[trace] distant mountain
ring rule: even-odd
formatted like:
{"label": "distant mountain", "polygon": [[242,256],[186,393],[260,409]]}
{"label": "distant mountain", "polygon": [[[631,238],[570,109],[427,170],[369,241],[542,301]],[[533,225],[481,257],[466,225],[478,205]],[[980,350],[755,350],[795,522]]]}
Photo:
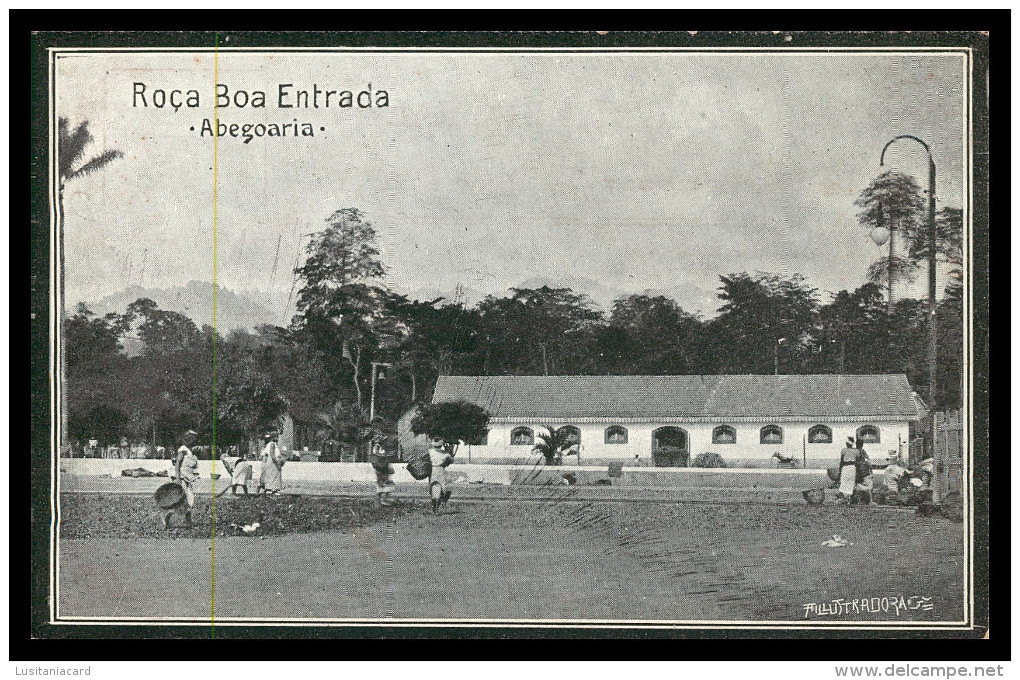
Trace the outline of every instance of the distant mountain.
{"label": "distant mountain", "polygon": [[[167,289],[159,289],[133,286],[88,304],[91,310],[100,316],[110,312],[123,313],[128,305],[140,298],[150,298],[162,309],[178,312],[187,316],[200,326],[212,323],[212,283],[192,281],[185,285]],[[516,288],[538,288],[544,286],[563,288],[586,294],[608,314],[615,300],[632,294],[663,295],[676,300],[685,310],[693,313],[700,310],[704,319],[715,316],[719,301],[714,290],[700,289],[689,286],[652,289],[641,291],[628,291],[607,286],[587,277],[569,277],[561,279],[533,277],[516,284]],[[288,296],[279,292],[249,291],[235,291],[219,286],[217,297],[217,328],[224,334],[236,328],[251,329],[264,324],[286,326],[295,312],[293,299],[288,306]],[[458,291],[435,288],[422,288],[403,293],[413,300],[427,301],[442,298],[452,303],[458,299]],[[468,306],[477,305],[487,294],[464,286],[459,292],[459,299]],[[497,294],[509,295],[509,288]]]}
{"label": "distant mountain", "polygon": [[[123,313],[128,305],[140,298],[150,298],[162,309],[178,312],[187,316],[199,326],[212,323],[212,283],[193,281],[183,286],[166,289],[147,288],[140,286],[132,286],[88,305],[99,317],[110,312]],[[293,313],[293,305],[286,311],[287,297],[279,293],[253,292],[237,292],[218,286],[217,297],[217,329],[223,334],[237,328],[250,329],[262,324],[287,325]]]}

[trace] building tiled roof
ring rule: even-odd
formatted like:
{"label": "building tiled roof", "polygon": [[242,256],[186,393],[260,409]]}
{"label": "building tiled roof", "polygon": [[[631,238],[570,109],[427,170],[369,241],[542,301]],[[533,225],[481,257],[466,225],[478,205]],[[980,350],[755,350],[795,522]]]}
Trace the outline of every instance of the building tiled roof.
{"label": "building tiled roof", "polygon": [[440,376],[435,390],[433,402],[463,400],[483,406],[495,420],[558,419],[668,419],[685,418],[708,419],[731,418],[879,418],[912,419],[918,417],[918,407],[904,374],[862,375],[826,375],[553,376]]}

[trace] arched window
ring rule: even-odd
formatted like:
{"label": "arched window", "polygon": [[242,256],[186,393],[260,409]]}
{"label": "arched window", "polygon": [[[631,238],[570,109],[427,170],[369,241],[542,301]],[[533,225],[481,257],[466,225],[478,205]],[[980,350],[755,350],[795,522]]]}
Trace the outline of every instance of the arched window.
{"label": "arched window", "polygon": [[732,444],[736,443],[736,429],[727,425],[721,425],[714,428],[712,434],[712,444]]}
{"label": "arched window", "polygon": [[559,428],[558,432],[563,434],[569,438],[571,444],[580,445],[581,433],[578,427],[570,425],[566,425]]}
{"label": "arched window", "polygon": [[825,425],[819,424],[810,428],[808,432],[808,443],[824,443],[831,444],[833,440],[832,429]]}
{"label": "arched window", "polygon": [[534,433],[532,429],[527,427],[517,427],[512,430],[511,435],[511,445],[534,445]]}
{"label": "arched window", "polygon": [[783,443],[783,432],[781,427],[777,425],[771,424],[761,428],[760,433],[760,444],[765,445],[774,445]]}
{"label": "arched window", "polygon": [[857,429],[857,438],[865,444],[880,443],[880,433],[878,428],[872,425],[863,425]]}
{"label": "arched window", "polygon": [[605,444],[628,444],[628,430],[622,426],[615,425],[606,428],[605,433]]}

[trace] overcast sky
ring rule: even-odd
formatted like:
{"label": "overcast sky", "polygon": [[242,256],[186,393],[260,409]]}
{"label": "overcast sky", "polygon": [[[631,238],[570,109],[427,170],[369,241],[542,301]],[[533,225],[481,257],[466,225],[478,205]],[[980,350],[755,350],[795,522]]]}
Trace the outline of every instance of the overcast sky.
{"label": "overcast sky", "polygon": [[[316,137],[219,140],[216,281],[230,289],[287,295],[304,240],[338,207],[361,208],[377,228],[391,286],[402,292],[463,286],[497,295],[529,278],[573,280],[583,276],[618,290],[671,289],[686,310],[715,314],[718,274],[750,270],[803,274],[820,291],[852,289],[863,283],[868,265],[882,254],[857,223],[853,199],[878,173],[881,147],[896,134],[914,134],[928,141],[936,158],[941,205],[962,206],[965,193],[965,61],[959,54],[699,53],[399,53],[268,54],[222,51],[219,55],[219,83],[268,93],[266,109],[218,108],[223,123],[312,123]],[[91,150],[120,149],[125,155],[101,172],[75,181],[67,190],[67,301],[95,300],[131,285],[164,288],[213,279],[213,143],[199,135],[203,119],[212,117],[213,55],[192,53],[67,55],[56,61],[57,115],[89,121],[96,141]],[[275,100],[279,82],[305,88],[388,91],[388,108],[278,109]],[[201,108],[132,107],[132,82],[145,82],[148,89],[199,89]],[[898,141],[887,154],[887,164],[926,181],[926,158],[917,144]]]}

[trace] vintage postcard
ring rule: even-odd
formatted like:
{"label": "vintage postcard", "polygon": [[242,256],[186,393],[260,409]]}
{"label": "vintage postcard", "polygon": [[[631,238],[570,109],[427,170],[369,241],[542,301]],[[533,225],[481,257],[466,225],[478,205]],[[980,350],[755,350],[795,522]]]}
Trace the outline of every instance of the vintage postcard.
{"label": "vintage postcard", "polygon": [[986,36],[747,34],[599,34],[463,40],[424,34],[379,36],[240,34],[39,34],[46,67],[35,90],[49,166],[39,185],[50,248],[51,447],[37,465],[49,466],[44,551],[48,627],[166,625],[216,628],[278,626],[429,628],[508,627],[706,630],[883,631],[883,635],[984,636],[988,618],[987,562],[974,534],[984,506],[973,480],[987,478],[987,452],[975,445],[975,276],[975,235],[987,231],[987,171],[974,150],[987,142]]}

